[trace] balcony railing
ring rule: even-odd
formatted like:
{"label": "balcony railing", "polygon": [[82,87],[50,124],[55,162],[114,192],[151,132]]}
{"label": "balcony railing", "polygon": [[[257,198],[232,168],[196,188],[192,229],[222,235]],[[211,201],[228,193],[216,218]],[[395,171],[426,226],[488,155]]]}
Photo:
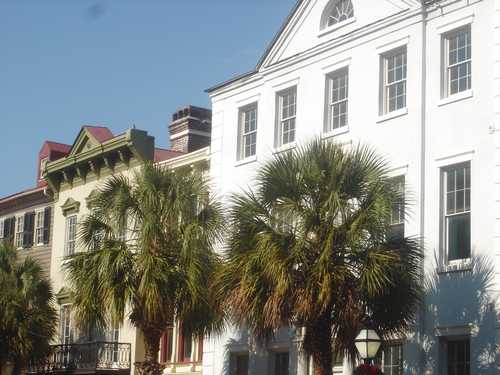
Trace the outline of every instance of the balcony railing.
{"label": "balcony railing", "polygon": [[65,372],[92,373],[97,373],[103,371],[115,371],[130,372],[131,352],[131,344],[126,343],[106,342],[91,342],[89,343],[65,344],[52,346],[52,352],[45,361],[28,366],[26,372],[32,374],[45,374]]}

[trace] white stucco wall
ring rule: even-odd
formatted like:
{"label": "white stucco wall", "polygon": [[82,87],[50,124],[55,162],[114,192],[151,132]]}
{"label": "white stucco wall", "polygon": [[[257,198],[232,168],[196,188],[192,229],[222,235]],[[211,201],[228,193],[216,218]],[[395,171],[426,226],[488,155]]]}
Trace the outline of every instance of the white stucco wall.
{"label": "white stucco wall", "polygon": [[[495,95],[498,104],[499,85],[492,80],[500,71],[493,49],[500,40],[495,22],[494,0],[445,1],[430,9],[427,19],[413,1],[353,0],[356,21],[323,36],[319,36],[319,18],[327,1],[318,0],[305,2],[277,44],[256,74],[218,89],[211,94],[213,109],[211,171],[214,187],[222,197],[252,185],[254,176],[262,162],[272,157],[274,146],[276,92],[297,85],[297,115],[296,138],[299,143],[321,134],[324,122],[325,75],[343,66],[349,65],[349,131],[335,137],[336,141],[345,143],[361,141],[370,144],[390,160],[394,176],[405,174],[407,190],[415,200],[404,229],[407,235],[424,236],[426,249],[425,268],[427,277],[435,275],[438,268],[435,261],[442,251],[440,247],[440,167],[470,160],[472,171],[472,213],[471,236],[473,254],[486,257],[485,263],[496,272],[496,290],[500,289],[498,274],[500,270],[498,209],[499,185],[498,156],[495,152],[499,144],[494,129],[498,108],[494,108]],[[490,294],[481,294],[481,277],[474,272],[440,272],[437,278],[437,289],[427,295],[425,303],[425,315],[417,332],[409,338],[404,348],[405,368],[408,373],[436,373],[440,367],[439,358],[440,339],[436,334],[455,334],[448,329],[458,326],[465,330],[471,323],[472,374],[493,374],[495,329],[498,325]],[[463,100],[447,103],[441,99],[441,32],[471,22],[472,44],[472,93]],[[383,120],[379,115],[380,53],[403,44],[407,45],[408,66],[407,93],[407,112],[398,117]],[[218,375],[227,373],[227,358],[230,351],[250,350],[250,374],[266,373],[266,350],[256,349],[251,338],[233,327],[222,336],[205,342],[204,375]],[[258,101],[257,157],[245,164],[237,163],[238,108]],[[297,370],[298,357],[292,349],[290,362],[293,373],[303,374],[303,370]],[[293,348],[293,337],[277,340]]]}

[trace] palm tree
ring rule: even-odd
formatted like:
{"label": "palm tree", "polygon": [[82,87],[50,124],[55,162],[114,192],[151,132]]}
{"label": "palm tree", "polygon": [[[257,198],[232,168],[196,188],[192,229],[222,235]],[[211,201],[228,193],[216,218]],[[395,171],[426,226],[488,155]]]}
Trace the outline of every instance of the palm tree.
{"label": "palm tree", "polygon": [[391,211],[405,205],[404,199],[387,176],[388,164],[367,146],[343,146],[319,140],[314,140],[296,151],[279,154],[264,165],[257,176],[254,189],[233,195],[230,216],[231,231],[225,256],[226,263],[218,278],[218,292],[226,297],[226,305],[230,306],[232,318],[239,324],[248,326],[255,336],[265,341],[280,327],[302,327],[304,333],[302,346],[304,351],[312,357],[316,375],[328,375],[332,373],[332,358],[334,354],[346,355],[354,363],[358,356],[353,342],[367,312],[378,326],[380,333],[386,336],[406,331],[413,324],[421,293],[421,266],[422,252],[417,239],[388,236]]}
{"label": "palm tree", "polygon": [[13,374],[18,374],[30,362],[35,362],[45,359],[50,351],[50,343],[56,331],[57,321],[57,314],[53,304],[53,295],[50,283],[44,276],[41,267],[32,258],[27,258],[22,262],[18,262],[16,249],[7,242],[0,242],[0,373],[9,363],[13,368]]}
{"label": "palm tree", "polygon": [[129,178],[122,175],[115,176],[106,181],[94,197],[92,203],[92,212],[82,223],[79,233],[81,242],[88,249],[69,258],[66,266],[73,293],[75,317],[82,327],[104,329],[112,324],[121,324],[126,318],[143,333],[145,348],[145,362],[135,364],[139,372],[147,374],[160,374],[163,368],[158,362],[159,341],[168,324],[176,320],[182,321],[183,329],[201,337],[222,328],[223,324],[220,307],[213,300],[210,286],[213,274],[220,264],[220,260],[212,249],[212,244],[219,239],[221,231],[221,209],[217,202],[209,198],[208,187],[201,173],[184,169],[172,170],[164,167],[147,164]]}

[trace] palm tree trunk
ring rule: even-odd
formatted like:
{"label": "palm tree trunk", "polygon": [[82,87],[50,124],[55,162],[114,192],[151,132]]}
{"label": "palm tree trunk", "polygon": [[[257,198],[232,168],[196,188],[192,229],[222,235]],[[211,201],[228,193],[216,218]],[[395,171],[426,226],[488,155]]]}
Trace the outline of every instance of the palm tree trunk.
{"label": "palm tree trunk", "polygon": [[139,374],[142,375],[162,375],[164,368],[158,361],[159,346],[162,333],[161,330],[153,329],[147,329],[143,331],[145,350],[145,358],[144,362],[138,362],[135,364]]}
{"label": "palm tree trunk", "polygon": [[326,313],[312,325],[306,328],[311,331],[311,339],[310,343],[312,351],[312,356],[314,368],[314,375],[332,375],[333,357],[332,343],[331,322],[330,314]]}

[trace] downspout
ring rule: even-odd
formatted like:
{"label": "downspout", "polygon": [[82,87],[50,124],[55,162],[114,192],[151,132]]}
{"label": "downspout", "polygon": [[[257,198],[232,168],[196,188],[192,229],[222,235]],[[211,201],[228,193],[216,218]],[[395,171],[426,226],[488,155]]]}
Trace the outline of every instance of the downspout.
{"label": "downspout", "polygon": [[[421,62],[421,144],[420,149],[421,156],[420,197],[420,231],[419,235],[421,248],[425,250],[425,200],[426,196],[425,192],[426,186],[426,131],[427,83],[427,16],[426,0],[421,0],[422,27]],[[426,357],[424,348],[425,322],[425,294],[420,308],[419,329],[419,340],[420,374],[425,375]],[[421,283],[425,286],[425,251],[424,253],[424,259],[421,266]]]}

